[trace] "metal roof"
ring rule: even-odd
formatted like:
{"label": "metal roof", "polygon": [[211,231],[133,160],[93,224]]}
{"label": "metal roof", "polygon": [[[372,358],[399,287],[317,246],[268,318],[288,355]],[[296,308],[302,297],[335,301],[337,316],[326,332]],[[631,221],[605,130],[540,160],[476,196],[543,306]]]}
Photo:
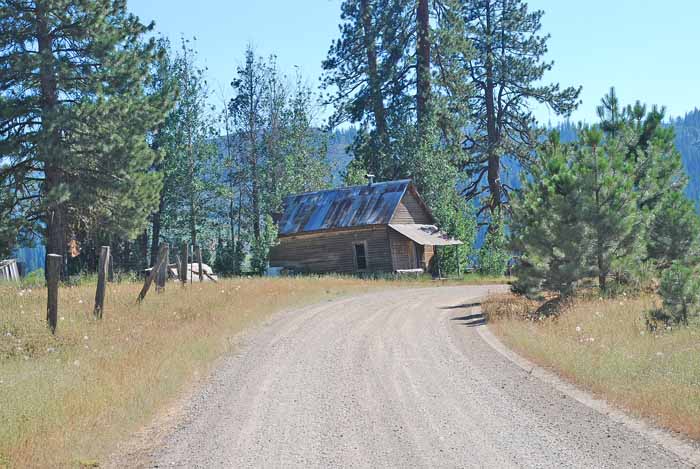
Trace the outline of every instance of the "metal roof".
{"label": "metal roof", "polygon": [[279,222],[279,235],[283,236],[313,231],[348,228],[370,225],[389,224],[396,208],[412,181],[408,180],[403,180],[374,183],[370,185],[357,186],[292,195],[286,198],[284,202],[284,212]]}
{"label": "metal roof", "polygon": [[453,238],[441,231],[435,225],[413,224],[388,224],[391,228],[408,238],[421,245],[443,246],[446,245],[459,245],[463,244],[462,242]]}

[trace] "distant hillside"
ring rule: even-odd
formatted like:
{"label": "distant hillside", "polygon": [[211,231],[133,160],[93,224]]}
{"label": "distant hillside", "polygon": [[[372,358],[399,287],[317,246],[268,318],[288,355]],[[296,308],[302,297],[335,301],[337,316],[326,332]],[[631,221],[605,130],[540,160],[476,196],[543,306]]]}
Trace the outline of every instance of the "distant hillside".
{"label": "distant hillside", "polygon": [[676,145],[682,156],[684,164],[689,176],[688,192],[688,196],[695,201],[700,207],[700,110],[696,109],[681,118],[674,119],[672,123],[676,131]]}
{"label": "distant hillside", "polygon": [[[681,154],[684,165],[689,177],[687,192],[688,197],[697,202],[700,209],[700,109],[695,109],[694,111],[687,113],[684,117],[672,119],[670,124],[674,127],[676,134],[676,146]],[[576,127],[572,124],[567,122],[557,125],[556,129],[560,132],[561,140],[565,142],[573,141],[576,137]]]}
{"label": "distant hillside", "polygon": [[335,131],[330,135],[328,146],[328,159],[332,168],[333,178],[333,185],[336,186],[342,185],[342,174],[352,159],[352,156],[348,150],[349,147],[354,141],[357,131],[353,126],[349,128]]}

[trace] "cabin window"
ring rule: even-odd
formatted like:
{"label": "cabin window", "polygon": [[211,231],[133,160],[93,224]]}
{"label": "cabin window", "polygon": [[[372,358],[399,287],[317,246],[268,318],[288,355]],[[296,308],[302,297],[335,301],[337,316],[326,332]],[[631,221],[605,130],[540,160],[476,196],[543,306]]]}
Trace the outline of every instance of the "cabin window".
{"label": "cabin window", "polygon": [[367,270],[367,266],[368,264],[367,259],[367,255],[366,242],[361,242],[359,243],[354,243],[353,247],[354,251],[354,255],[355,265],[357,270]]}

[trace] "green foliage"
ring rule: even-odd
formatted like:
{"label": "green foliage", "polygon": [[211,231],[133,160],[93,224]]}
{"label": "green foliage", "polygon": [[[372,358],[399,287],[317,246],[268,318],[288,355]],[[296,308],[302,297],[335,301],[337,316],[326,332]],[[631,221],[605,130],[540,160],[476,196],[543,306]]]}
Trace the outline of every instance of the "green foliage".
{"label": "green foliage", "polygon": [[312,191],[328,187],[331,179],[331,170],[327,158],[328,137],[313,127],[312,118],[314,101],[312,93],[298,75],[294,89],[290,92],[278,70],[274,56],[267,60],[257,57],[252,49],[248,48],[244,65],[239,68],[232,84],[235,95],[228,105],[227,127],[238,139],[236,160],[231,164],[236,168],[232,175],[238,188],[238,195],[231,191],[230,225],[238,224],[239,233],[234,258],[235,271],[239,272],[244,256],[241,242],[244,238],[250,248],[252,270],[260,274],[265,272],[270,247],[275,238],[274,232],[276,228],[269,214],[281,211],[283,198],[293,193]]}
{"label": "green foliage", "polygon": [[490,223],[484,243],[479,252],[479,271],[482,275],[495,276],[500,276],[505,274],[510,260],[512,256],[505,231],[505,223],[501,220]]}
{"label": "green foliage", "polygon": [[626,156],[626,145],[618,139],[608,138],[601,144],[602,134],[597,128],[583,129],[583,144],[576,152],[576,160],[573,167],[577,174],[581,191],[580,205],[570,209],[580,210],[592,243],[593,267],[593,274],[598,277],[601,290],[606,291],[608,275],[630,257],[640,259],[643,248],[645,214],[639,210],[639,192],[635,190],[636,164]]}
{"label": "green foliage", "polygon": [[44,269],[38,269],[31,272],[24,277],[21,281],[23,288],[37,288],[45,286],[45,273]]}
{"label": "green foliage", "polygon": [[262,275],[267,271],[270,248],[274,242],[277,234],[276,229],[268,215],[265,225],[265,229],[262,236],[256,240],[252,240],[250,265],[252,272],[258,275]]}
{"label": "green foliage", "polygon": [[47,231],[48,251],[63,254],[68,235],[101,229],[125,237],[132,237],[145,226],[146,218],[157,203],[161,175],[147,171],[158,156],[147,144],[148,133],[162,121],[169,107],[170,89],[155,90],[152,73],[162,52],[155,41],[144,39],[153,27],[144,25],[126,11],[126,2],[119,0],[58,0],[49,2],[4,2],[0,8],[0,106],[4,125],[0,133],[1,186],[9,190],[9,201],[3,200],[3,207],[13,207],[2,214],[20,214],[24,231]]}
{"label": "green foliage", "polygon": [[361,185],[367,183],[367,179],[366,176],[368,172],[360,159],[352,159],[345,169],[342,176],[343,184],[346,186],[352,186]]}
{"label": "green foliage", "polygon": [[663,196],[657,209],[653,212],[651,222],[648,230],[647,257],[656,261],[659,268],[668,268],[675,260],[690,259],[698,260],[698,243],[700,239],[700,221],[695,211],[693,202],[680,192],[669,192]]}
{"label": "green foliage", "polygon": [[[622,108],[612,89],[597,110],[602,121],[599,127],[579,128],[579,142],[563,146],[554,138],[538,152],[539,160],[523,181],[524,191],[514,206],[513,245],[523,256],[517,273],[520,291],[534,292],[547,289],[559,292],[563,296],[572,293],[577,283],[588,276],[597,276],[600,289],[605,293],[613,293],[629,287],[642,288],[649,283],[649,261],[661,268],[666,268],[676,259],[683,257],[693,259],[698,233],[698,221],[690,202],[683,196],[684,182],[679,155],[673,145],[673,132],[662,126],[663,112],[655,108],[648,112],[640,103]],[[613,275],[617,283],[609,286],[608,279]]]}
{"label": "green foliage", "polygon": [[687,325],[690,318],[700,314],[700,281],[697,270],[687,266],[680,262],[674,261],[670,268],[666,269],[663,273],[659,292],[663,300],[663,311],[676,323]]}
{"label": "green foliage", "polygon": [[512,249],[521,256],[515,268],[517,279],[514,290],[533,296],[544,290],[556,291],[563,297],[573,294],[578,282],[590,273],[591,248],[589,230],[580,208],[583,196],[578,174],[574,165],[575,154],[570,147],[560,143],[557,134],[552,134],[549,141],[538,150],[538,159],[529,176],[523,176],[523,189],[521,195],[514,200],[511,228]]}
{"label": "green foliage", "polygon": [[453,148],[446,146],[439,136],[439,132],[435,124],[427,123],[427,131],[421,135],[417,132],[405,136],[406,154],[404,158],[404,175],[412,178],[415,185],[436,219],[438,226],[452,237],[461,240],[464,244],[458,247],[440,248],[438,252],[443,273],[456,274],[460,266],[466,268],[473,253],[472,248],[476,234],[476,219],[473,209],[458,192],[459,174],[452,160]]}
{"label": "green foliage", "polygon": [[172,81],[178,92],[174,108],[160,129],[155,141],[164,158],[160,166],[164,177],[160,214],[166,239],[178,239],[188,238],[191,245],[201,244],[197,237],[211,238],[211,233],[214,229],[210,215],[213,210],[213,203],[219,183],[213,172],[217,150],[214,141],[216,134],[215,123],[211,116],[208,101],[210,95],[204,75],[205,71],[196,66],[196,51],[183,39],[180,49],[161,70],[161,81]]}

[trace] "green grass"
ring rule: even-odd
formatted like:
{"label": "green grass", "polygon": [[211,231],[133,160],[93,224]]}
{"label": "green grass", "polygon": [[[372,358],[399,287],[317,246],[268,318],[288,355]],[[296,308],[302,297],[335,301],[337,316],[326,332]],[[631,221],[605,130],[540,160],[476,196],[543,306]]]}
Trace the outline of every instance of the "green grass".
{"label": "green grass", "polygon": [[628,298],[579,300],[563,312],[559,318],[534,321],[521,319],[525,313],[538,305],[513,295],[504,295],[485,302],[483,308],[492,320],[490,327],[511,347],[534,362],[554,370],[566,378],[639,416],[648,418],[660,425],[700,440],[700,327],[697,323],[689,327],[647,330],[645,318],[646,312],[659,306],[659,299],[650,295]]}

